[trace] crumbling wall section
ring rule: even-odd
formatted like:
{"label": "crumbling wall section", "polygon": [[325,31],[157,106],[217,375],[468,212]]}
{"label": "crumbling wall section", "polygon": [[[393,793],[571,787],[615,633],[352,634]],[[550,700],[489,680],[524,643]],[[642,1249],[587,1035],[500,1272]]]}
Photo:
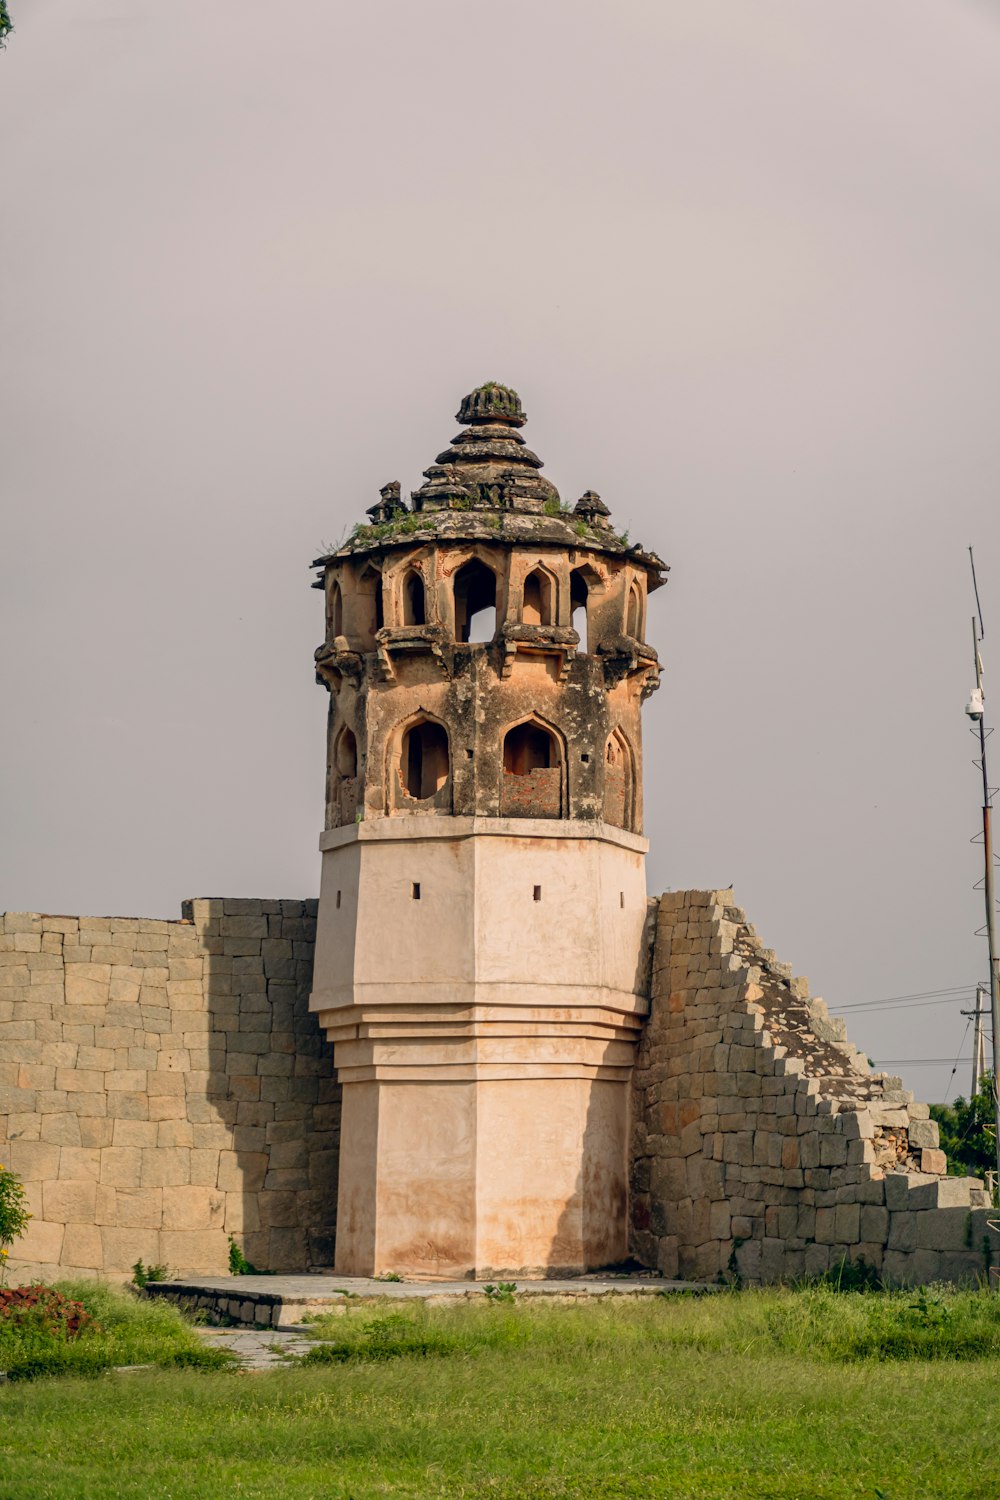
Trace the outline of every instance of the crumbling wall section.
{"label": "crumbling wall section", "polygon": [[988,1271],[991,1234],[984,1186],[977,1179],[945,1177],[946,1164],[928,1108],[902,1089],[900,1080],[876,1073],[846,1038],[845,1027],[762,945],[728,890],[667,893],[658,904],[650,1017],[643,1033],[634,1076],[631,1217],[634,1254],[666,1274],[711,1279],[735,1274],[754,1282],[819,1275],[843,1262],[863,1261],[894,1282],[973,1281]]}
{"label": "crumbling wall section", "polygon": [[217,899],[186,903],[184,921],[5,914],[0,935],[0,1158],[25,1181],[34,1218],[10,1258],[11,1275],[19,1277],[89,1274],[127,1275],[136,1259],[209,1274],[228,1270],[228,1235],[235,1235],[247,1258],[262,1269],[303,1270],[332,1265],[340,1101],[329,1046],[309,1012],[316,902]]}

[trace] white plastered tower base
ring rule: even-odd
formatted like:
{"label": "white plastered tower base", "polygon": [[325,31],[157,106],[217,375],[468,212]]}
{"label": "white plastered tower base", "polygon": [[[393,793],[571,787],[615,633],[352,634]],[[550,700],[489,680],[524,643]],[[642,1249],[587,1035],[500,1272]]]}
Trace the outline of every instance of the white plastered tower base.
{"label": "white plastered tower base", "polygon": [[339,1274],[398,1274],[434,1278],[567,1274],[616,1263],[626,1256],[628,1096],[636,1039],[649,1005],[644,995],[647,918],[644,838],[600,823],[518,819],[384,817],[325,833],[312,1007],[333,1043],[343,1098],[336,1265]]}

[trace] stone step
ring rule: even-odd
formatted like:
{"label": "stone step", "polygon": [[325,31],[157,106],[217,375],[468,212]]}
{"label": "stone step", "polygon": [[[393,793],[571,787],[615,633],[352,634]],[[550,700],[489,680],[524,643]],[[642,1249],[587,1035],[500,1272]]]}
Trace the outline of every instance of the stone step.
{"label": "stone step", "polygon": [[979,1179],[968,1177],[939,1177],[916,1173],[889,1172],[885,1177],[886,1206],[892,1211],[917,1211],[948,1208],[984,1208],[989,1205],[984,1183]]}

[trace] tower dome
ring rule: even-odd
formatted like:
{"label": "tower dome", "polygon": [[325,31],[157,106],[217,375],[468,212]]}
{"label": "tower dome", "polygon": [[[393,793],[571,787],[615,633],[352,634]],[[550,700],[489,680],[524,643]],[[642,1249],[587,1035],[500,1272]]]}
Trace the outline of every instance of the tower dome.
{"label": "tower dome", "polygon": [[[657,652],[645,642],[646,599],[665,579],[661,559],[615,533],[606,504],[591,490],[569,512],[517,428],[526,421],[518,395],[491,382],[463,397],[458,418],[468,424],[429,468],[408,512],[395,484],[383,486],[371,525],[360,525],[338,551],[316,561],[327,598],[327,638],[316,653],[317,675],[332,692],[327,826],[418,811],[487,817],[523,815],[610,821],[635,832],[641,829],[640,708],[658,680]],[[423,752],[405,721],[413,713],[441,726],[447,746],[435,756],[441,775],[432,788]],[[533,756],[546,762],[525,771],[518,723],[535,723]]]}
{"label": "tower dome", "polygon": [[542,460],[528,448],[518,430],[527,421],[517,391],[492,381],[477,388],[462,399],[456,420],[466,425],[424,474],[427,482],[412,495],[414,510],[441,508],[442,496],[452,509],[501,509],[537,513],[559,510],[559,492],[549,480],[541,476]]}

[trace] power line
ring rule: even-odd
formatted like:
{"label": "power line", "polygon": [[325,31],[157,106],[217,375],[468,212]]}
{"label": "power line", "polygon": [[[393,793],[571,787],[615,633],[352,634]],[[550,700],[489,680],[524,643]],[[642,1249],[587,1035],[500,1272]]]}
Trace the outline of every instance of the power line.
{"label": "power line", "polygon": [[861,1004],[838,1007],[833,1013],[837,1015],[847,1013],[856,1014],[862,1011],[889,1010],[921,1008],[929,1006],[953,1005],[965,995],[974,995],[974,990],[970,988],[961,995],[951,995],[935,999],[906,1001],[902,1002],[897,1001],[871,1002]]}
{"label": "power line", "polygon": [[909,1058],[885,1060],[881,1059],[876,1059],[876,1066],[880,1068],[902,1066],[906,1065],[913,1066],[956,1066],[961,1062],[971,1062],[971,1057],[965,1058],[958,1057],[953,1065],[948,1058]]}
{"label": "power line", "polygon": [[844,1011],[864,1009],[882,1005],[917,1001],[939,997],[943,999],[952,996],[959,996],[973,993],[976,986],[971,984],[962,986],[892,996],[866,1002],[852,1002],[836,1008],[838,1014]]}
{"label": "power line", "polygon": [[971,1016],[967,1021],[966,1027],[962,1037],[956,1058],[949,1078],[944,1101],[946,1104],[953,1085],[960,1059],[961,1050],[965,1043],[971,1023]]}

